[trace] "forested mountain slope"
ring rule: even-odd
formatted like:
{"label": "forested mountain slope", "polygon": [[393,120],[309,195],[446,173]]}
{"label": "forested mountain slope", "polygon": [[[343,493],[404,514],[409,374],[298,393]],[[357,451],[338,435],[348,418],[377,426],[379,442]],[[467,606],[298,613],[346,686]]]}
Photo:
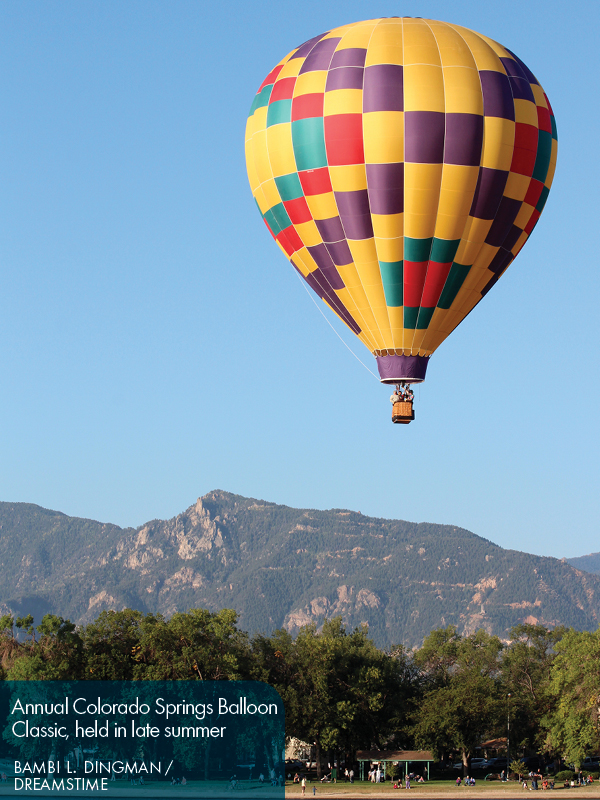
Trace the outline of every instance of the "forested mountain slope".
{"label": "forested mountain slope", "polygon": [[0,596],[3,611],[34,614],[37,622],[47,610],[77,622],[91,621],[104,608],[131,608],[167,614],[192,607],[233,608],[240,613],[240,626],[251,632],[268,632],[282,626],[293,632],[307,624],[340,614],[349,627],[367,623],[378,646],[400,643],[417,646],[431,629],[453,623],[464,633],[481,627],[506,639],[510,627],[522,621],[595,630],[600,622],[600,577],[580,571],[564,561],[505,550],[468,531],[451,526],[371,518],[346,510],[323,511],[292,508],[214,490],[171,521],[154,520],[134,530],[71,517],[30,504],[0,503]]}
{"label": "forested mountain slope", "polygon": [[566,559],[569,564],[579,569],[593,574],[600,575],[600,553],[593,553],[583,556]]}

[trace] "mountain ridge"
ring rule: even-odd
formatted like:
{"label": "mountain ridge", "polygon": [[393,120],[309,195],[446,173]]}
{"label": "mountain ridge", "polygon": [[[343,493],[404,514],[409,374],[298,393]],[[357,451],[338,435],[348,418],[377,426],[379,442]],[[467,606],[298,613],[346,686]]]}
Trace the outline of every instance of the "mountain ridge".
{"label": "mountain ridge", "polygon": [[600,553],[591,553],[583,556],[565,559],[570,565],[586,572],[593,574],[600,575]]}
{"label": "mountain ridge", "polygon": [[215,611],[229,606],[240,613],[240,626],[252,633],[285,627],[294,634],[304,624],[321,624],[325,618],[339,614],[350,627],[366,623],[379,647],[400,643],[415,647],[435,626],[455,624],[463,634],[481,627],[506,639],[513,624],[535,621],[548,626],[563,624],[580,629],[597,629],[600,619],[600,577],[583,571],[562,560],[508,550],[457,526],[380,519],[343,509],[297,509],[215,489],[170,520],[152,520],[134,529],[73,517],[30,504],[0,503],[0,607],[5,612],[42,614],[52,612],[81,623],[92,621],[102,609],[133,607],[141,611],[169,615],[198,605]]}

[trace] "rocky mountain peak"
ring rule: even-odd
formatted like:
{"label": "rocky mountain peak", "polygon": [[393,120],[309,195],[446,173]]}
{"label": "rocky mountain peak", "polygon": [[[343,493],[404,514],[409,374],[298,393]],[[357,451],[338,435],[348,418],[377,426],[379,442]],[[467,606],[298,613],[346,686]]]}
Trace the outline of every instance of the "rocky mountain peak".
{"label": "rocky mountain peak", "polygon": [[24,504],[0,503],[0,589],[5,609],[40,616],[48,611],[82,622],[91,620],[104,608],[136,608],[168,615],[194,607],[237,609],[242,628],[266,632],[284,626],[293,633],[308,622],[320,626],[327,617],[340,616],[348,627],[366,624],[379,646],[401,643],[416,646],[431,629],[454,623],[462,633],[481,627],[504,638],[513,625],[533,618],[545,625],[565,624],[581,629],[595,629],[600,621],[600,577],[579,571],[563,561],[504,550],[468,531],[456,527],[371,518],[346,510],[297,509],[215,490],[199,498],[187,510],[168,520],[152,520],[133,530],[71,517]]}

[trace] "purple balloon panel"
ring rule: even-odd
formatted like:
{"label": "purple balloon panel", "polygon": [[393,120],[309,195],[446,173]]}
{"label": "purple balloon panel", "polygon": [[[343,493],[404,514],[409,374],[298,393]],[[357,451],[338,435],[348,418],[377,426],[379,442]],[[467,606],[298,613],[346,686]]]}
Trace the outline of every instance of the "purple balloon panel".
{"label": "purple balloon panel", "polygon": [[381,382],[387,384],[393,384],[402,382],[415,383],[424,381],[429,360],[428,356],[387,355],[387,356],[377,356],[377,364]]}

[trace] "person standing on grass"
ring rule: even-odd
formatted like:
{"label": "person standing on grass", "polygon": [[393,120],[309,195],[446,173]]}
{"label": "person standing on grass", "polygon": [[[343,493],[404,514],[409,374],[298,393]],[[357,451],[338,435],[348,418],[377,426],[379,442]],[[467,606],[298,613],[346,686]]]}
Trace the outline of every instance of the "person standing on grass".
{"label": "person standing on grass", "polygon": [[303,776],[301,782],[302,792],[302,796],[305,796],[306,782],[306,778],[307,777]]}

